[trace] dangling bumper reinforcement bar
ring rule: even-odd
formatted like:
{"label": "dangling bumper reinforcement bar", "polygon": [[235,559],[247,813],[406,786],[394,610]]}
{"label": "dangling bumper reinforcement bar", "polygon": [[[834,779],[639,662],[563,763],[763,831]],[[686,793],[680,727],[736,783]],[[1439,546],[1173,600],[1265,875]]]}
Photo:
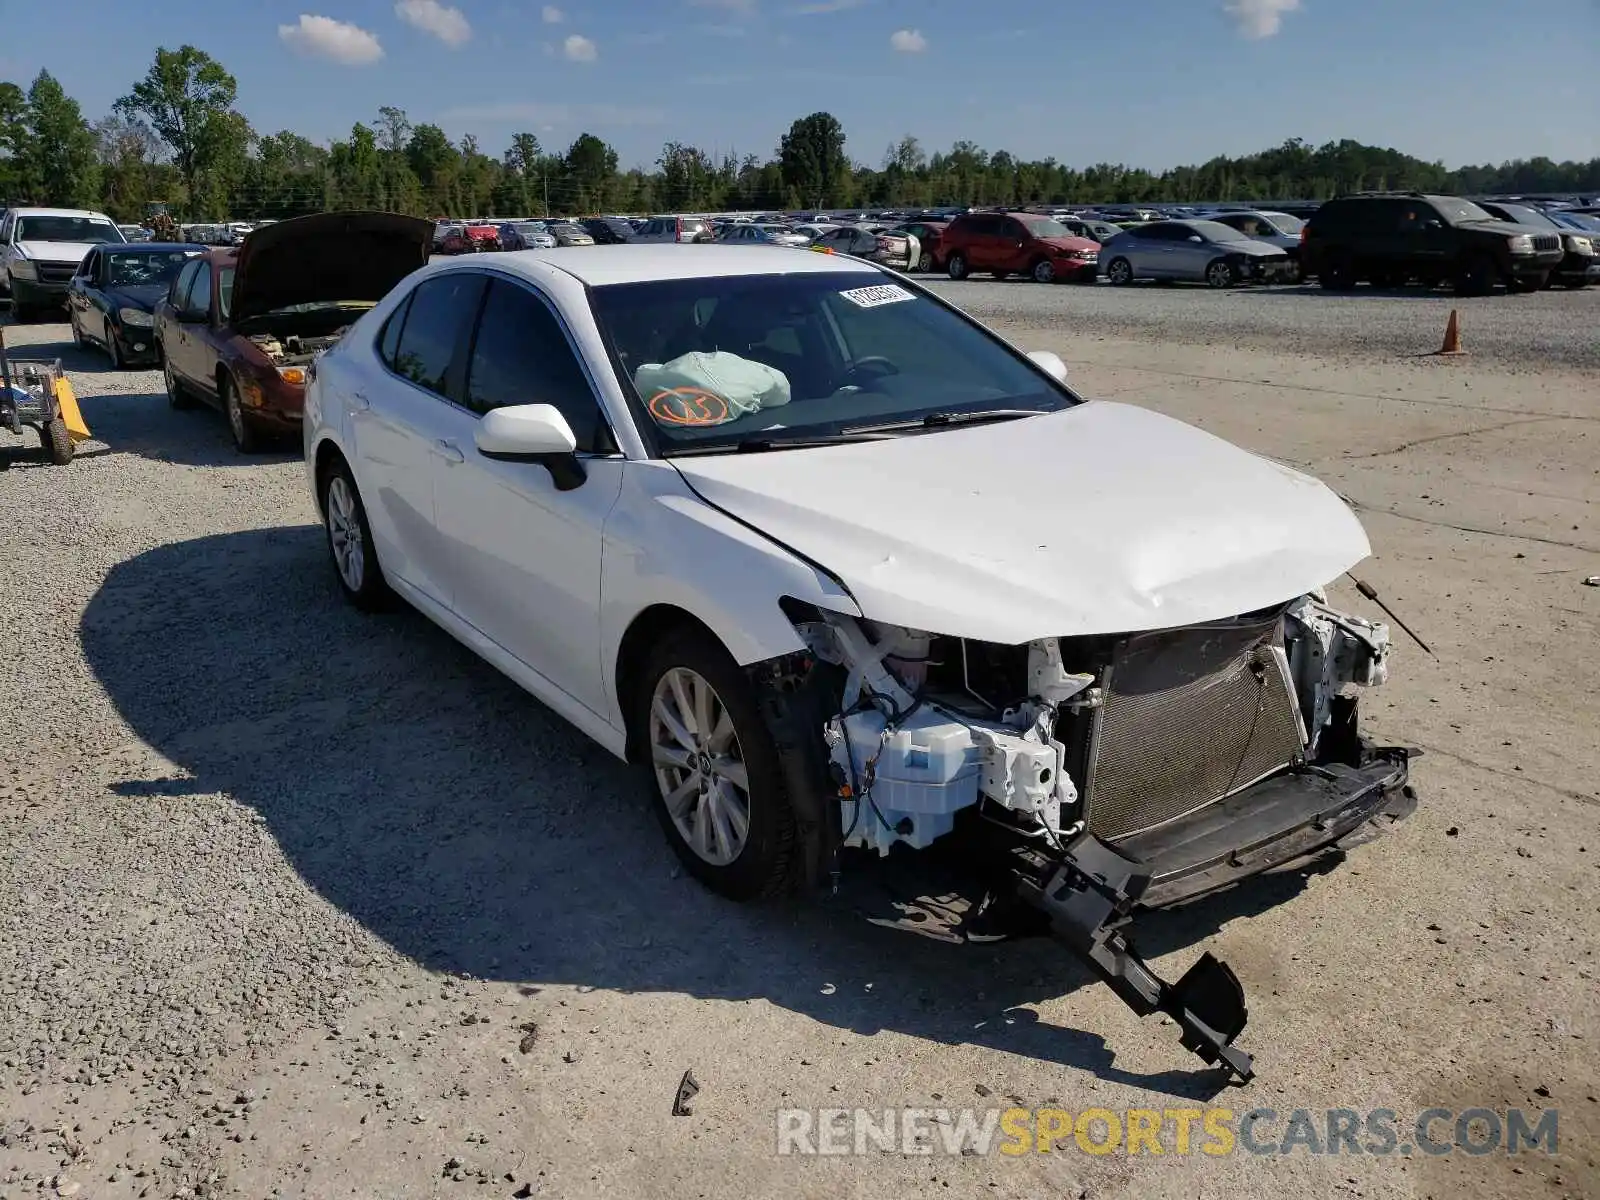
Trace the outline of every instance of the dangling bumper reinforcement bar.
{"label": "dangling bumper reinforcement bar", "polygon": [[1085,832],[1068,845],[1063,856],[1047,864],[1054,869],[1046,880],[1019,870],[1017,887],[1020,898],[1044,912],[1050,920],[1052,934],[1088,963],[1111,989],[1140,1017],[1158,1011],[1172,1018],[1182,1030],[1181,1044],[1209,1064],[1219,1064],[1242,1083],[1253,1079],[1252,1058],[1231,1044],[1248,1021],[1242,986],[1230,968],[1207,951],[1174,985],[1161,980],[1139,957],[1121,930],[1152,879],[1144,865],[1128,858],[1094,836]]}

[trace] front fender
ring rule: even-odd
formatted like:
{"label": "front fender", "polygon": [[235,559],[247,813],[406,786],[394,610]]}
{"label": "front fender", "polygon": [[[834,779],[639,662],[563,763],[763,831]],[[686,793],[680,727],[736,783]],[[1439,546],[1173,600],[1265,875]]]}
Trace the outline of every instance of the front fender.
{"label": "front fender", "polygon": [[661,460],[636,460],[627,464],[620,497],[606,525],[602,566],[600,651],[607,698],[619,714],[622,706],[615,687],[618,656],[626,631],[643,612],[664,604],[685,610],[709,627],[739,664],[748,665],[805,649],[778,603],[785,595],[852,616],[861,615],[853,597],[826,571],[700,498],[671,464]]}

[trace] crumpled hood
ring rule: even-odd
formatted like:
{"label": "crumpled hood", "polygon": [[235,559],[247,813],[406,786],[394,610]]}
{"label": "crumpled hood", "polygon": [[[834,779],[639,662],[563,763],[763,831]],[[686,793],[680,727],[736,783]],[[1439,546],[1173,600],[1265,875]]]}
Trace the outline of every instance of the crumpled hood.
{"label": "crumpled hood", "polygon": [[1014,644],[1049,636],[1081,636],[1181,626],[1256,611],[1321,587],[1371,553],[1366,534],[1350,508],[1322,483],[1178,421],[1137,407],[1099,400],[1048,415],[859,444],[672,460],[700,496],[837,575],[870,619],[952,636]]}
{"label": "crumpled hood", "polygon": [[16,248],[30,260],[52,263],[79,265],[83,260],[100,243],[88,243],[41,241],[34,240],[17,243]]}
{"label": "crumpled hood", "polygon": [[1253,257],[1282,257],[1285,253],[1285,247],[1262,240],[1250,239],[1250,240],[1222,243],[1223,247],[1230,252],[1241,253]]}

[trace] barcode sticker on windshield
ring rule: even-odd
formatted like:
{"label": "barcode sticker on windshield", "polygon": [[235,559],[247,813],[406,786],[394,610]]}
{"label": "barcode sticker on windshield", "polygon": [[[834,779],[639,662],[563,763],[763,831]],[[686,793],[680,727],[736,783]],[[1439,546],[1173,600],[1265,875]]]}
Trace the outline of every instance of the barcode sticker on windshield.
{"label": "barcode sticker on windshield", "polygon": [[887,304],[915,299],[915,294],[894,283],[847,290],[838,293],[845,299],[862,308],[869,308]]}

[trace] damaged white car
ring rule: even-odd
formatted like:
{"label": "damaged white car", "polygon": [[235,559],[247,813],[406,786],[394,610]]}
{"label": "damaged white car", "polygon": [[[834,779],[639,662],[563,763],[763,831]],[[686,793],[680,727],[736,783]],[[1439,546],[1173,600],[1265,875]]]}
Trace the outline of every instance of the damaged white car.
{"label": "damaged white car", "polygon": [[437,263],[413,274],[315,362],[304,418],[307,469],[342,590],[362,608],[398,594],[620,757],[640,763],[671,845],[698,880],[742,900],[834,878],[843,846],[923,848],[953,838],[986,873],[997,901],[1036,911],[1138,1011],[1171,1014],[1191,1050],[1245,1078],[1243,993],[1231,970],[1207,954],[1175,985],[1154,977],[1125,939],[1129,917],[1362,838],[1413,807],[1405,749],[1375,747],[1358,731],[1356,693],[1386,679],[1387,626],[1330,609],[1320,589],[1370,553],[1352,511],[1324,485],[1161,414],[1075,396],[1055,354],[1025,354],[914,283],[865,262],[769,248],[622,246],[567,257],[525,252]]}

